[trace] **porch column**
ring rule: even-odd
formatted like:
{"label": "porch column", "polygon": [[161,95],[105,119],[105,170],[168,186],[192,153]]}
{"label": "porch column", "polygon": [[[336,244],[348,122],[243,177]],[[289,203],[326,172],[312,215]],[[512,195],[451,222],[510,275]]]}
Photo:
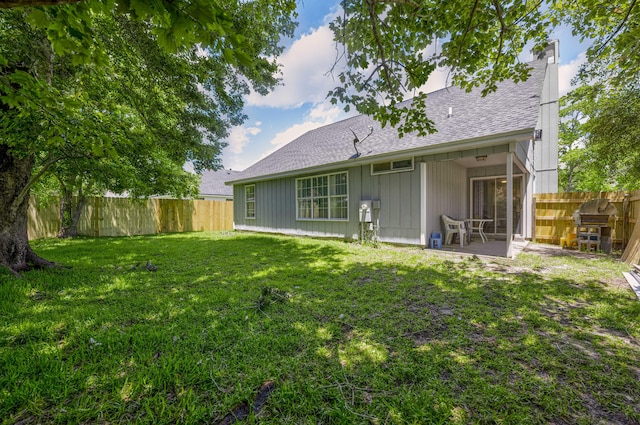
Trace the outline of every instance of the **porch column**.
{"label": "porch column", "polygon": [[513,152],[508,152],[507,155],[506,162],[507,182],[506,187],[507,191],[506,195],[507,199],[506,224],[506,256],[511,259],[512,255],[513,224],[513,160],[514,156]]}
{"label": "porch column", "polygon": [[426,247],[428,243],[427,234],[427,214],[426,201],[427,203],[426,188],[427,165],[425,162],[421,162],[420,165],[420,239],[422,247]]}

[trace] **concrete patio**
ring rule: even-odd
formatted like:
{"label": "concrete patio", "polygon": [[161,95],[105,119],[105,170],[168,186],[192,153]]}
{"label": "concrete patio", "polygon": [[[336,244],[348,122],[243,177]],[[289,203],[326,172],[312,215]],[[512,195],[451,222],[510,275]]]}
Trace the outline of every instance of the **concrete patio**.
{"label": "concrete patio", "polygon": [[[497,257],[507,257],[507,248],[505,240],[491,240],[491,239],[484,243],[479,239],[472,239],[471,243],[467,244],[465,243],[462,248],[458,243],[455,244],[443,245],[440,251],[457,253],[471,255]],[[518,254],[528,245],[529,241],[525,240],[514,240],[512,243],[512,259]]]}

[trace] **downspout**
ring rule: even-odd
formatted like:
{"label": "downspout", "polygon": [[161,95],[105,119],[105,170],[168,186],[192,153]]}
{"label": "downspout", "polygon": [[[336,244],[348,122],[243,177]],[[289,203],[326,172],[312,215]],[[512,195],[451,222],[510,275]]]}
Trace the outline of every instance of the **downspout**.
{"label": "downspout", "polygon": [[506,198],[507,196],[506,227],[506,253],[507,258],[512,258],[513,253],[512,249],[513,229],[513,159],[514,153],[511,151],[507,153],[506,165],[507,177],[507,191]]}
{"label": "downspout", "polygon": [[427,166],[426,162],[421,162],[420,165],[420,232],[420,242],[423,247],[426,247],[428,242],[427,235],[427,205],[426,186]]}

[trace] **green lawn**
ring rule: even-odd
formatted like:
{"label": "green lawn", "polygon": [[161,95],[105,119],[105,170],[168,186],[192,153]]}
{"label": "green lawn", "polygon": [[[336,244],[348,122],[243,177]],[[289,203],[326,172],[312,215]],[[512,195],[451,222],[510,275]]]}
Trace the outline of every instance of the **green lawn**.
{"label": "green lawn", "polygon": [[[37,254],[72,268],[29,272],[20,281],[0,270],[0,420],[3,424],[62,423],[193,423],[210,424],[231,423],[231,413],[248,416],[239,423],[452,424],[485,423],[516,424],[640,424],[640,302],[621,279],[625,265],[608,259],[552,258],[523,253],[514,261],[456,257],[412,248],[362,246],[345,242],[234,233],[195,233],[144,237],[34,241]],[[144,268],[148,259],[158,268],[154,273]]]}

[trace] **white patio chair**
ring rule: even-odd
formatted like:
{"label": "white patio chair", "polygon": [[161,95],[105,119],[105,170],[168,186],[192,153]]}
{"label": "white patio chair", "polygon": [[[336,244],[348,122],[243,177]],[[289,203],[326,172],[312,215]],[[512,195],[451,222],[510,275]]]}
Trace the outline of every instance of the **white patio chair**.
{"label": "white patio chair", "polygon": [[446,215],[442,215],[441,218],[443,226],[444,234],[444,240],[445,244],[449,244],[453,243],[454,237],[457,233],[460,241],[460,245],[462,248],[465,238],[465,234],[467,233],[465,221],[457,220],[451,218]]}

